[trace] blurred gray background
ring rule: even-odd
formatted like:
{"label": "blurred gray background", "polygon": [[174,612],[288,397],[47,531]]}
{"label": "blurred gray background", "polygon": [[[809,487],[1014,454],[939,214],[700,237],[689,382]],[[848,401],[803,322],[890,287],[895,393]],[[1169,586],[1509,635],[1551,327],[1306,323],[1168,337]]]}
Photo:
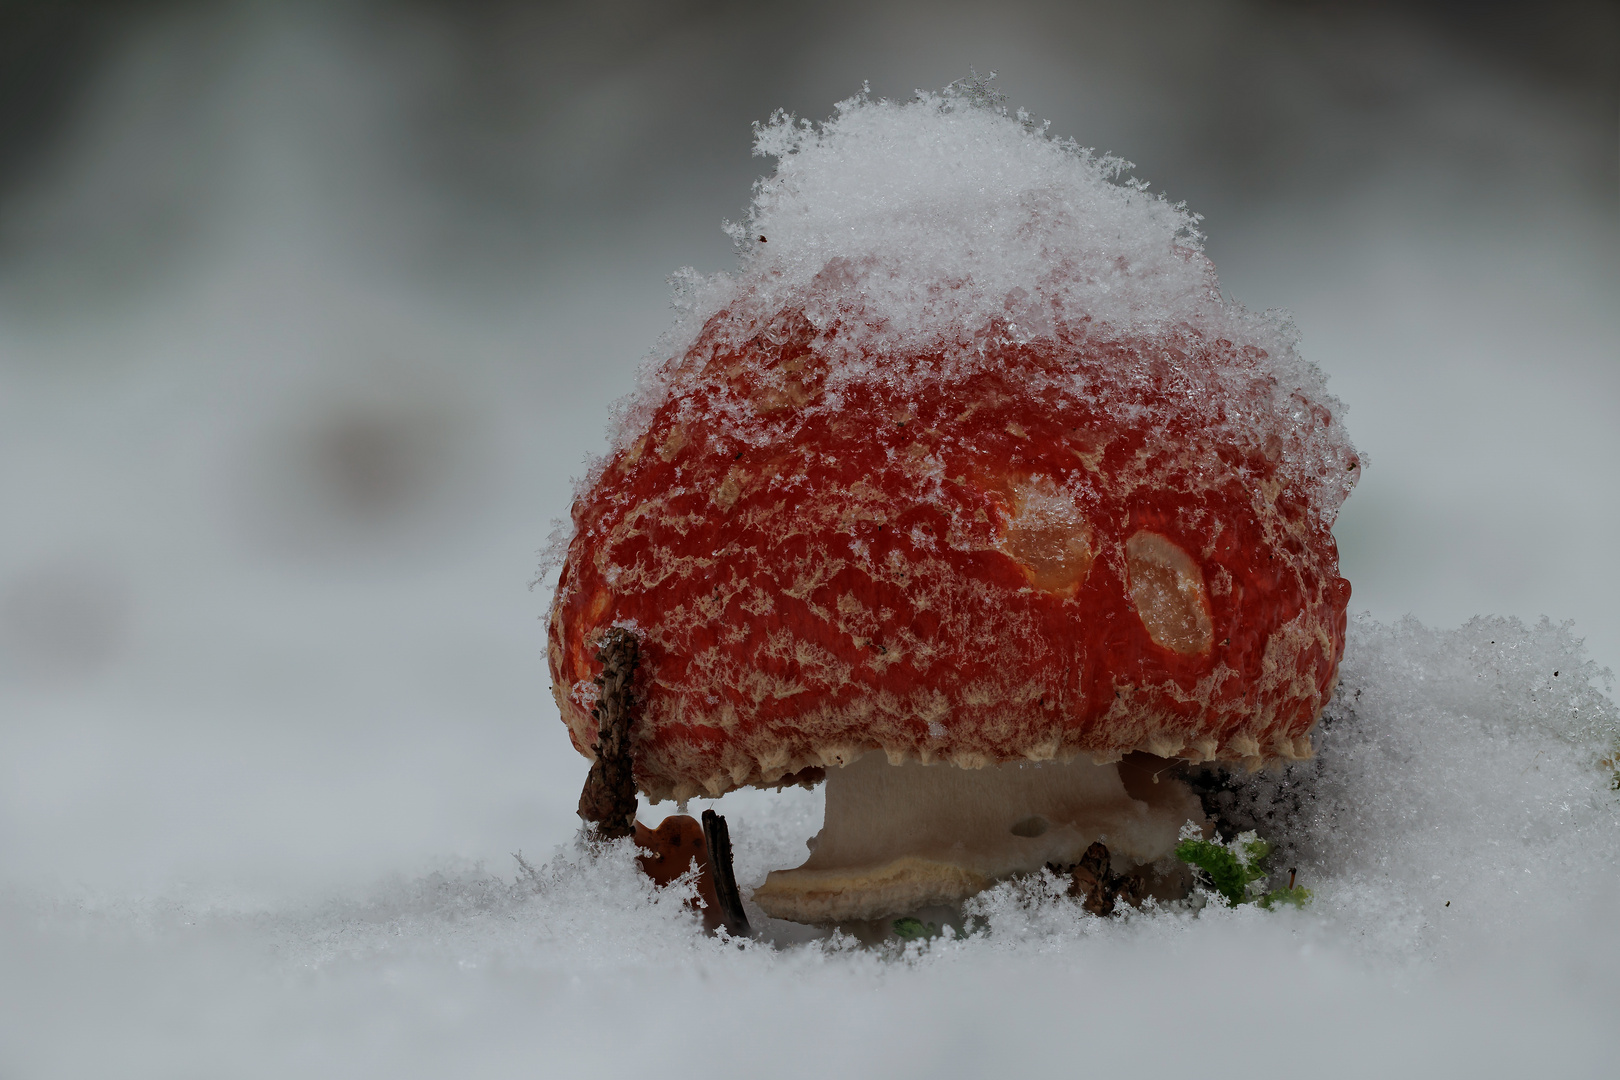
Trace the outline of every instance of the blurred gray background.
{"label": "blurred gray background", "polygon": [[1253,307],[1293,310],[1306,354],[1327,370],[1371,466],[1336,529],[1356,610],[1450,626],[1480,612],[1574,620],[1599,663],[1620,667],[1620,195],[1620,7],[1613,3],[715,3],[632,0],[571,6],[482,2],[0,3],[0,884],[240,899],[342,887],[459,856],[505,872],[510,850],[544,851],[569,836],[583,767],[554,715],[543,658],[549,582],[526,588],[584,457],[603,447],[606,410],[666,322],[668,273],[732,265],[720,219],[740,215],[765,161],[751,157],[750,125],[780,106],[818,120],[863,84],[890,98],[983,70],[1055,132],[1137,162],[1137,175],[1201,213],[1226,292]]}

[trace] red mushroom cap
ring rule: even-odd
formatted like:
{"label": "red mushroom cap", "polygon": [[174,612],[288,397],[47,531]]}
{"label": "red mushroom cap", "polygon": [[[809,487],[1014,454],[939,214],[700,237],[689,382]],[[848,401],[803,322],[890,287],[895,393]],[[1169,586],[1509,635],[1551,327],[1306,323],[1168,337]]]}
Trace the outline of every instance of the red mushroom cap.
{"label": "red mushroom cap", "polygon": [[[613,450],[578,498],[549,628],[553,691],[576,748],[590,754],[597,635],[617,624],[643,637],[635,741],[637,784],[656,800],[788,782],[870,752],[968,766],[1131,753],[1256,763],[1310,754],[1307,734],[1332,690],[1344,643],[1349,584],[1339,576],[1331,522],[1360,467],[1316,371],[1294,356],[1288,329],[1223,304],[1185,213],[1111,181],[1118,170],[1009,117],[947,96],[905,106],[855,100],[821,130],[780,120],[760,137],[784,161],[758,194],[748,236],[774,230],[769,253],[755,243],[742,276],[704,282],[689,303],[695,327],[646,373]],[[897,132],[940,151],[942,197]],[[917,252],[898,251],[922,220],[945,221]],[[983,252],[1024,223],[1028,236],[989,264]]]}
{"label": "red mushroom cap", "polygon": [[[1211,444],[1200,436],[1200,410],[1180,406],[1216,373],[1249,372],[1254,396],[1271,392],[1258,356],[1192,336],[1149,342],[1100,341],[1081,331],[1043,344],[994,343],[961,375],[844,386],[838,408],[808,408],[826,394],[825,339],[796,312],[785,312],[738,347],[721,346],[716,326],[685,357],[680,387],[574,508],[576,527],[551,618],[551,663],[558,704],[582,753],[596,738],[590,712],[596,634],[610,625],[634,626],[644,634],[636,778],[649,796],[682,798],[766,783],[882,748],[892,758],[976,765],[1088,755],[1109,760],[1134,750],[1199,759],[1261,760],[1309,755],[1307,734],[1331,691],[1344,644],[1347,597],[1331,532],[1278,464],[1288,446]],[[748,415],[774,437],[745,445],[731,434],[731,418]],[[942,364],[928,354],[886,360],[913,375]],[[1306,407],[1306,425],[1330,421]]]}

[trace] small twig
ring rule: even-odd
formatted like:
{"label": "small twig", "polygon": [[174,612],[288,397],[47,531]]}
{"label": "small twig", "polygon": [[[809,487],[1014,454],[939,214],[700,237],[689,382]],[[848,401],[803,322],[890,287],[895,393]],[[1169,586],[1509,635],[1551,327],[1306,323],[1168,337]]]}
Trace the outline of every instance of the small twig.
{"label": "small twig", "polygon": [[1289,868],[1289,881],[1288,888],[1292,891],[1295,887],[1297,868]]}
{"label": "small twig", "polygon": [[751,930],[734,876],[731,844],[725,818],[708,809],[702,813],[702,822],[711,872],[722,925],[732,937],[751,937]]}
{"label": "small twig", "polygon": [[632,836],[638,804],[634,778],[630,733],[635,703],[631,688],[638,662],[639,644],[633,633],[617,626],[604,632],[597,658],[603,665],[602,674],[595,680],[600,692],[592,713],[598,728],[598,741],[591,747],[595,757],[579,800],[578,815],[596,828],[596,835],[605,840]]}

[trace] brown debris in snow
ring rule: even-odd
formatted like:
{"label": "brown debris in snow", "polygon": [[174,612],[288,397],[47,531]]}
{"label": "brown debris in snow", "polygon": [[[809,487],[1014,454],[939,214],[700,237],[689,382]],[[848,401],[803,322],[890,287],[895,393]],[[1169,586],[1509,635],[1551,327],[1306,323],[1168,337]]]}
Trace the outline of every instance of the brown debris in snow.
{"label": "brown debris in snow", "polygon": [[725,819],[711,809],[703,811],[703,831],[707,844],[710,867],[714,877],[714,891],[718,899],[720,920],[732,937],[746,937],[751,935],[751,930],[734,876],[729,832]]}
{"label": "brown debris in snow", "polygon": [[692,869],[695,862],[698,873],[696,888],[706,931],[711,933],[722,924],[721,904],[717,896],[704,828],[696,819],[686,815],[673,815],[660,824],[657,829],[651,829],[637,821],[635,825],[635,844],[646,853],[637,857],[638,866],[659,886],[664,887]]}
{"label": "brown debris in snow", "polygon": [[1100,842],[1095,842],[1085,851],[1080,860],[1070,871],[1071,879],[1069,894],[1080,899],[1084,909],[1092,914],[1104,917],[1113,914],[1117,900],[1122,899],[1134,906],[1140,903],[1142,883],[1138,875],[1120,875],[1112,872],[1110,856],[1107,847]]}

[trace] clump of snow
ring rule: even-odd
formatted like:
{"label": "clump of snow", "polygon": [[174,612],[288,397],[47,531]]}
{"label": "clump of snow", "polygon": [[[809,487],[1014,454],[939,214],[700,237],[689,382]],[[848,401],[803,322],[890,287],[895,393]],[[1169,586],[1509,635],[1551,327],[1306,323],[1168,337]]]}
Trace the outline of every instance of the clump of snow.
{"label": "clump of snow", "polygon": [[[636,871],[629,844],[567,848],[499,874],[468,866],[379,885],[362,898],[261,910],[156,901],[71,902],[58,897],[0,894],[0,1071],[22,1075],[532,1075],[536,1072],[710,1077],[718,1070],[786,1075],[984,1075],[1013,1059],[1027,1069],[1138,1068],[1155,1046],[1212,1075],[1249,1074],[1259,1057],[1317,1077],[1404,1073],[1599,1075],[1612,1066],[1612,1003],[1620,994],[1620,793],[1612,789],[1620,713],[1568,627],[1480,618],[1454,631],[1354,622],[1339,692],[1319,732],[1316,760],[1216,785],[1210,797],[1227,830],[1250,826],[1278,847],[1271,864],[1281,880],[1292,865],[1315,900],[1302,910],[1192,903],[1154,906],[1106,920],[1087,914],[1049,872],[1005,882],[968,902],[965,923],[875,945],[749,913],[760,937],[741,942],[703,936],[682,882],[660,891]],[[717,803],[730,822],[744,894],[773,868],[798,864],[820,817],[819,792],[734,792]]]}
{"label": "clump of snow", "polygon": [[986,80],[972,79],[900,104],[863,93],[837,104],[834,116],[820,125],[779,111],[755,129],[755,154],[777,159],[775,174],[757,181],[750,211],[743,223],[726,223],[742,257],[739,274],[703,277],[686,270],[678,277],[678,307],[689,335],[721,309],[738,319],[767,318],[784,307],[799,306],[817,327],[845,320],[845,344],[879,353],[942,348],[995,333],[1026,341],[1054,334],[1062,324],[1091,320],[1121,333],[1149,334],[1218,317],[1222,307],[1212,268],[1202,254],[1198,215],[1149,192],[1147,182],[1124,178],[1132,164],[1052,136],[1022,110],[1010,115]]}

